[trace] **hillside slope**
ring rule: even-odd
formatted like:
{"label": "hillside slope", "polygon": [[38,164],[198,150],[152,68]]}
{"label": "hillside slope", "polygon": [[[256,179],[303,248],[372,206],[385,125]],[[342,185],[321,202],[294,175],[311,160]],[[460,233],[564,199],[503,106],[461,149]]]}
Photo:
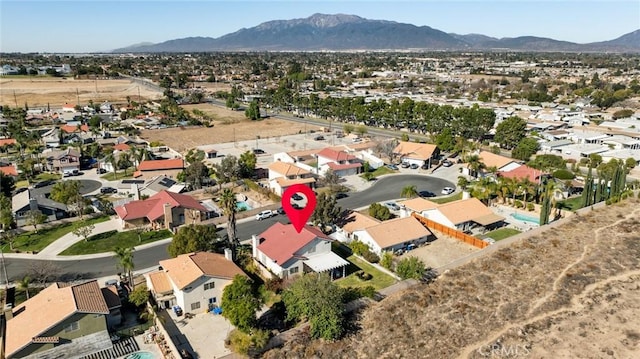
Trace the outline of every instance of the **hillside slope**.
{"label": "hillside slope", "polygon": [[567,224],[550,229],[444,274],[434,284],[418,286],[388,298],[364,311],[355,325],[361,329],[355,334],[333,344],[301,338],[283,348],[265,353],[266,358],[318,357],[327,358],[457,358],[518,357],[547,358],[551,357],[592,358],[608,357],[623,358],[640,357],[640,271],[640,201],[632,199],[620,204],[607,207],[582,216],[575,216]]}

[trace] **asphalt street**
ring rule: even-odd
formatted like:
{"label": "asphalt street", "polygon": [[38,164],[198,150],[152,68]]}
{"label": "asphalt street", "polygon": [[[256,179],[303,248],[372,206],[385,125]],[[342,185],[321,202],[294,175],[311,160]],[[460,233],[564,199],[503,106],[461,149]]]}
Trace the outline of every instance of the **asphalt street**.
{"label": "asphalt street", "polygon": [[[363,207],[372,203],[398,199],[402,188],[408,185],[415,185],[418,191],[428,191],[438,194],[446,186],[454,186],[451,182],[438,178],[422,175],[399,175],[380,178],[371,188],[360,192],[349,193],[349,196],[338,201],[339,205],[344,208],[353,209]],[[94,278],[110,276],[121,271],[117,266],[115,257],[103,257],[86,260],[58,260],[52,261],[61,280],[76,280],[86,278]],[[167,251],[167,245],[159,245],[134,252],[134,261],[136,270],[157,266],[160,260],[169,258]],[[242,240],[250,239],[253,234],[259,234],[277,221],[288,223],[288,219],[282,214],[262,221],[252,220],[242,223],[238,223],[237,228],[238,237]],[[38,260],[10,258],[5,258],[7,273],[10,282],[22,279],[34,265],[41,265]]]}

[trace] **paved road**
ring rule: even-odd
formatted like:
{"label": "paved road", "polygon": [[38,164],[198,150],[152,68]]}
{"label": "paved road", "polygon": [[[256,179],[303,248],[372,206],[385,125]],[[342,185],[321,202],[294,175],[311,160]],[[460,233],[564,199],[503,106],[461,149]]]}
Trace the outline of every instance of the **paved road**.
{"label": "paved road", "polygon": [[[443,179],[420,175],[395,175],[383,177],[369,189],[351,194],[347,197],[338,201],[343,208],[359,208],[377,202],[399,198],[402,188],[408,185],[416,185],[418,191],[426,190],[438,194],[444,186],[453,186],[453,184]],[[86,278],[95,278],[108,276],[121,271],[116,266],[116,259],[112,257],[104,257],[87,260],[57,260],[53,261],[58,268],[63,280]],[[166,244],[147,248],[134,252],[135,268],[141,269],[157,266],[159,260],[168,258]],[[259,234],[277,221],[289,222],[285,217],[281,215],[261,221],[251,220],[238,224],[237,229],[238,237],[242,240],[250,239],[252,234]],[[6,258],[8,276],[10,281],[21,280],[29,271],[30,267],[40,261],[29,259]]]}

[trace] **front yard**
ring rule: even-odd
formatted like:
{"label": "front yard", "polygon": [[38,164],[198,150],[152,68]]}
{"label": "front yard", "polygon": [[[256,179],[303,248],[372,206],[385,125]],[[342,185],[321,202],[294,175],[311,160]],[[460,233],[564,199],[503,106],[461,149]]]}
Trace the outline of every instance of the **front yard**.
{"label": "front yard", "polygon": [[[342,287],[353,287],[358,288],[371,286],[378,290],[385,288],[395,283],[396,279],[379,270],[367,262],[353,255],[346,258],[351,264],[347,268],[348,275],[344,278],[337,280],[335,283]],[[373,277],[369,280],[362,280],[355,274],[361,270]]]}
{"label": "front yard", "polygon": [[[37,233],[34,231],[23,233],[17,236],[13,244],[14,252],[25,252],[40,251],[61,237],[73,231],[73,223],[71,222],[66,223],[45,228],[39,228]],[[85,220],[87,224],[94,224],[104,222],[109,220],[110,216],[101,216],[99,217]],[[2,246],[2,251],[6,253],[11,253],[9,245]]]}
{"label": "front yard", "polygon": [[142,232],[139,239],[137,231],[131,230],[132,231],[118,232],[116,230],[102,233],[89,237],[87,241],[82,241],[75,244],[63,251],[60,255],[79,255],[101,253],[114,251],[116,247],[132,247],[172,237],[171,231],[166,230]]}

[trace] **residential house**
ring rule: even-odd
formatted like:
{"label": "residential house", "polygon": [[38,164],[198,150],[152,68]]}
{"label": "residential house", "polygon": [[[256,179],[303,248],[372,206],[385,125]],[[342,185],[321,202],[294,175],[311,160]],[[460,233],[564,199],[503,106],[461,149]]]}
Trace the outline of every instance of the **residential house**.
{"label": "residential house", "polygon": [[353,233],[357,231],[362,230],[377,225],[381,223],[380,221],[374,218],[365,215],[358,212],[352,212],[345,218],[344,223],[341,227],[337,229],[336,234],[338,239],[345,242],[349,242],[353,240]]}
{"label": "residential house", "polygon": [[171,192],[164,190],[144,200],[135,200],[114,208],[121,221],[122,228],[132,227],[149,226],[153,228],[163,227],[170,229],[185,224],[193,224],[200,223],[203,215],[207,212],[207,209],[195,199],[187,195]]}
{"label": "residential house", "polygon": [[393,151],[395,155],[400,157],[401,161],[411,164],[415,164],[421,166],[425,164],[430,168],[435,164],[438,158],[440,151],[436,145],[401,141],[400,142]]}
{"label": "residential house", "polygon": [[573,144],[562,147],[562,154],[561,154],[563,158],[570,158],[578,160],[581,158],[588,158],[592,154],[599,154],[610,150],[608,146],[603,144],[593,143],[582,143],[578,144]]}
{"label": "residential house", "polygon": [[352,235],[354,240],[358,240],[368,245],[374,253],[381,255],[385,251],[393,251],[406,248],[409,244],[418,245],[435,239],[432,232],[422,225],[416,218],[409,217],[397,218],[382,222],[376,225],[353,231]]}
{"label": "residential house", "polygon": [[231,259],[231,249],[225,249],[225,255],[207,252],[198,252],[179,255],[175,258],[159,261],[162,270],[145,275],[147,285],[160,308],[170,308],[177,304],[185,312],[197,313],[209,311],[212,307],[220,305],[224,288],[231,283],[236,275],[247,276]]}
{"label": "residential house", "polygon": [[356,157],[344,151],[337,151],[330,148],[325,148],[316,153],[317,163],[316,165],[318,174],[325,174],[330,169],[337,175],[341,177],[344,176],[359,174],[362,166],[362,161]]}
{"label": "residential house", "polygon": [[102,292],[95,279],[81,284],[69,285],[58,283],[53,284],[43,290],[39,293],[7,313],[5,345],[5,352],[8,358],[78,358],[113,348],[108,329],[106,317],[110,311]]}
{"label": "residential house", "polygon": [[602,143],[608,146],[612,150],[630,149],[631,150],[636,149],[640,149],[640,139],[634,138],[629,136],[621,135],[612,135],[603,140]]}
{"label": "residential house", "polygon": [[3,152],[4,151],[7,149],[4,147],[15,146],[17,143],[16,139],[10,138],[0,138],[0,148]]}
{"label": "residential house", "polygon": [[540,148],[543,153],[560,155],[562,154],[562,150],[565,146],[573,144],[572,140],[564,139],[556,140],[541,143]]}
{"label": "residential house", "polygon": [[[489,169],[495,169],[499,172],[501,171],[506,172],[516,168],[521,165],[517,160],[507,157],[503,156],[487,151],[479,151],[477,154],[480,160],[485,166],[476,176],[485,176],[489,174]],[[463,173],[467,175],[471,175],[471,169],[467,167],[463,169]]]}
{"label": "residential house", "polygon": [[65,103],[62,107],[62,112],[75,112],[76,105],[74,104]]}
{"label": "residential house", "polygon": [[410,214],[414,212],[423,216],[425,212],[438,207],[440,204],[433,202],[421,197],[414,198],[398,202],[401,209],[400,213],[401,217],[405,217],[410,216]]}
{"label": "residential house", "polygon": [[12,197],[12,209],[17,225],[22,226],[27,224],[27,215],[29,211],[39,211],[46,216],[45,222],[53,221],[68,217],[69,215],[69,211],[67,205],[63,203],[57,202],[49,198],[49,194],[52,186],[45,186],[47,187],[35,188],[30,188],[22,192],[18,193]]}
{"label": "residential house", "polygon": [[80,152],[73,148],[69,148],[65,150],[54,150],[44,151],[43,154],[47,159],[47,166],[49,171],[62,173],[67,172],[80,171],[80,159],[81,157]]}
{"label": "residential house", "polygon": [[180,183],[166,176],[157,176],[152,178],[145,181],[139,189],[140,196],[147,196],[149,197],[154,195],[165,190],[171,192],[176,193],[180,193],[184,190],[186,186],[184,183]]}
{"label": "residential house", "polygon": [[569,133],[568,138],[572,140],[575,144],[602,144],[604,139],[605,140],[609,135],[599,132],[574,130]]}
{"label": "residential house", "polygon": [[151,178],[160,175],[164,175],[172,178],[176,178],[178,173],[184,170],[185,167],[183,159],[179,158],[174,159],[152,160],[143,160],[138,166],[137,170],[134,174],[134,177],[138,177]]}
{"label": "residential house", "polygon": [[116,285],[109,285],[109,286],[101,288],[102,293],[110,313],[106,316],[108,328],[111,330],[122,323],[122,319],[123,319],[121,310],[122,306],[122,302],[119,295]]}
{"label": "residential house", "polygon": [[431,209],[424,210],[419,215],[446,226],[461,231],[470,231],[481,227],[484,229],[490,229],[501,226],[505,218],[495,214],[477,198],[468,198],[443,204]]}
{"label": "residential house", "polygon": [[205,152],[206,158],[208,159],[212,159],[217,157],[218,153],[219,152],[215,149],[210,149],[206,151]]}
{"label": "residential house", "polygon": [[618,150],[612,150],[604,152],[600,152],[599,154],[602,158],[604,162],[609,162],[612,158],[620,161],[625,161],[629,158],[634,158],[636,165],[640,165],[640,149],[620,149]]}
{"label": "residential house", "polygon": [[344,277],[348,262],[331,251],[331,244],[333,240],[316,228],[308,225],[298,233],[292,224],[276,223],[260,234],[252,236],[252,255],[263,272],[270,272],[279,277],[283,278],[308,272],[327,272],[334,278]]}
{"label": "residential house", "polygon": [[5,165],[0,165],[0,172],[4,174],[6,176],[17,177],[18,175],[18,171],[15,164],[11,164],[4,166]]}
{"label": "residential house", "polygon": [[53,128],[41,134],[41,138],[43,145],[47,148],[55,148],[60,146],[62,142],[61,133],[62,131],[58,128]]}
{"label": "residential house", "polygon": [[515,179],[519,181],[526,179],[532,183],[541,183],[541,181],[544,176],[548,176],[548,174],[540,170],[530,167],[526,165],[522,165],[518,167],[509,171],[501,171],[497,173],[498,177],[506,178]]}
{"label": "residential house", "polygon": [[268,168],[269,173],[268,176],[270,190],[280,196],[281,196],[287,188],[293,185],[300,184],[313,188],[315,180],[310,172],[291,163],[277,161],[270,164]]}

